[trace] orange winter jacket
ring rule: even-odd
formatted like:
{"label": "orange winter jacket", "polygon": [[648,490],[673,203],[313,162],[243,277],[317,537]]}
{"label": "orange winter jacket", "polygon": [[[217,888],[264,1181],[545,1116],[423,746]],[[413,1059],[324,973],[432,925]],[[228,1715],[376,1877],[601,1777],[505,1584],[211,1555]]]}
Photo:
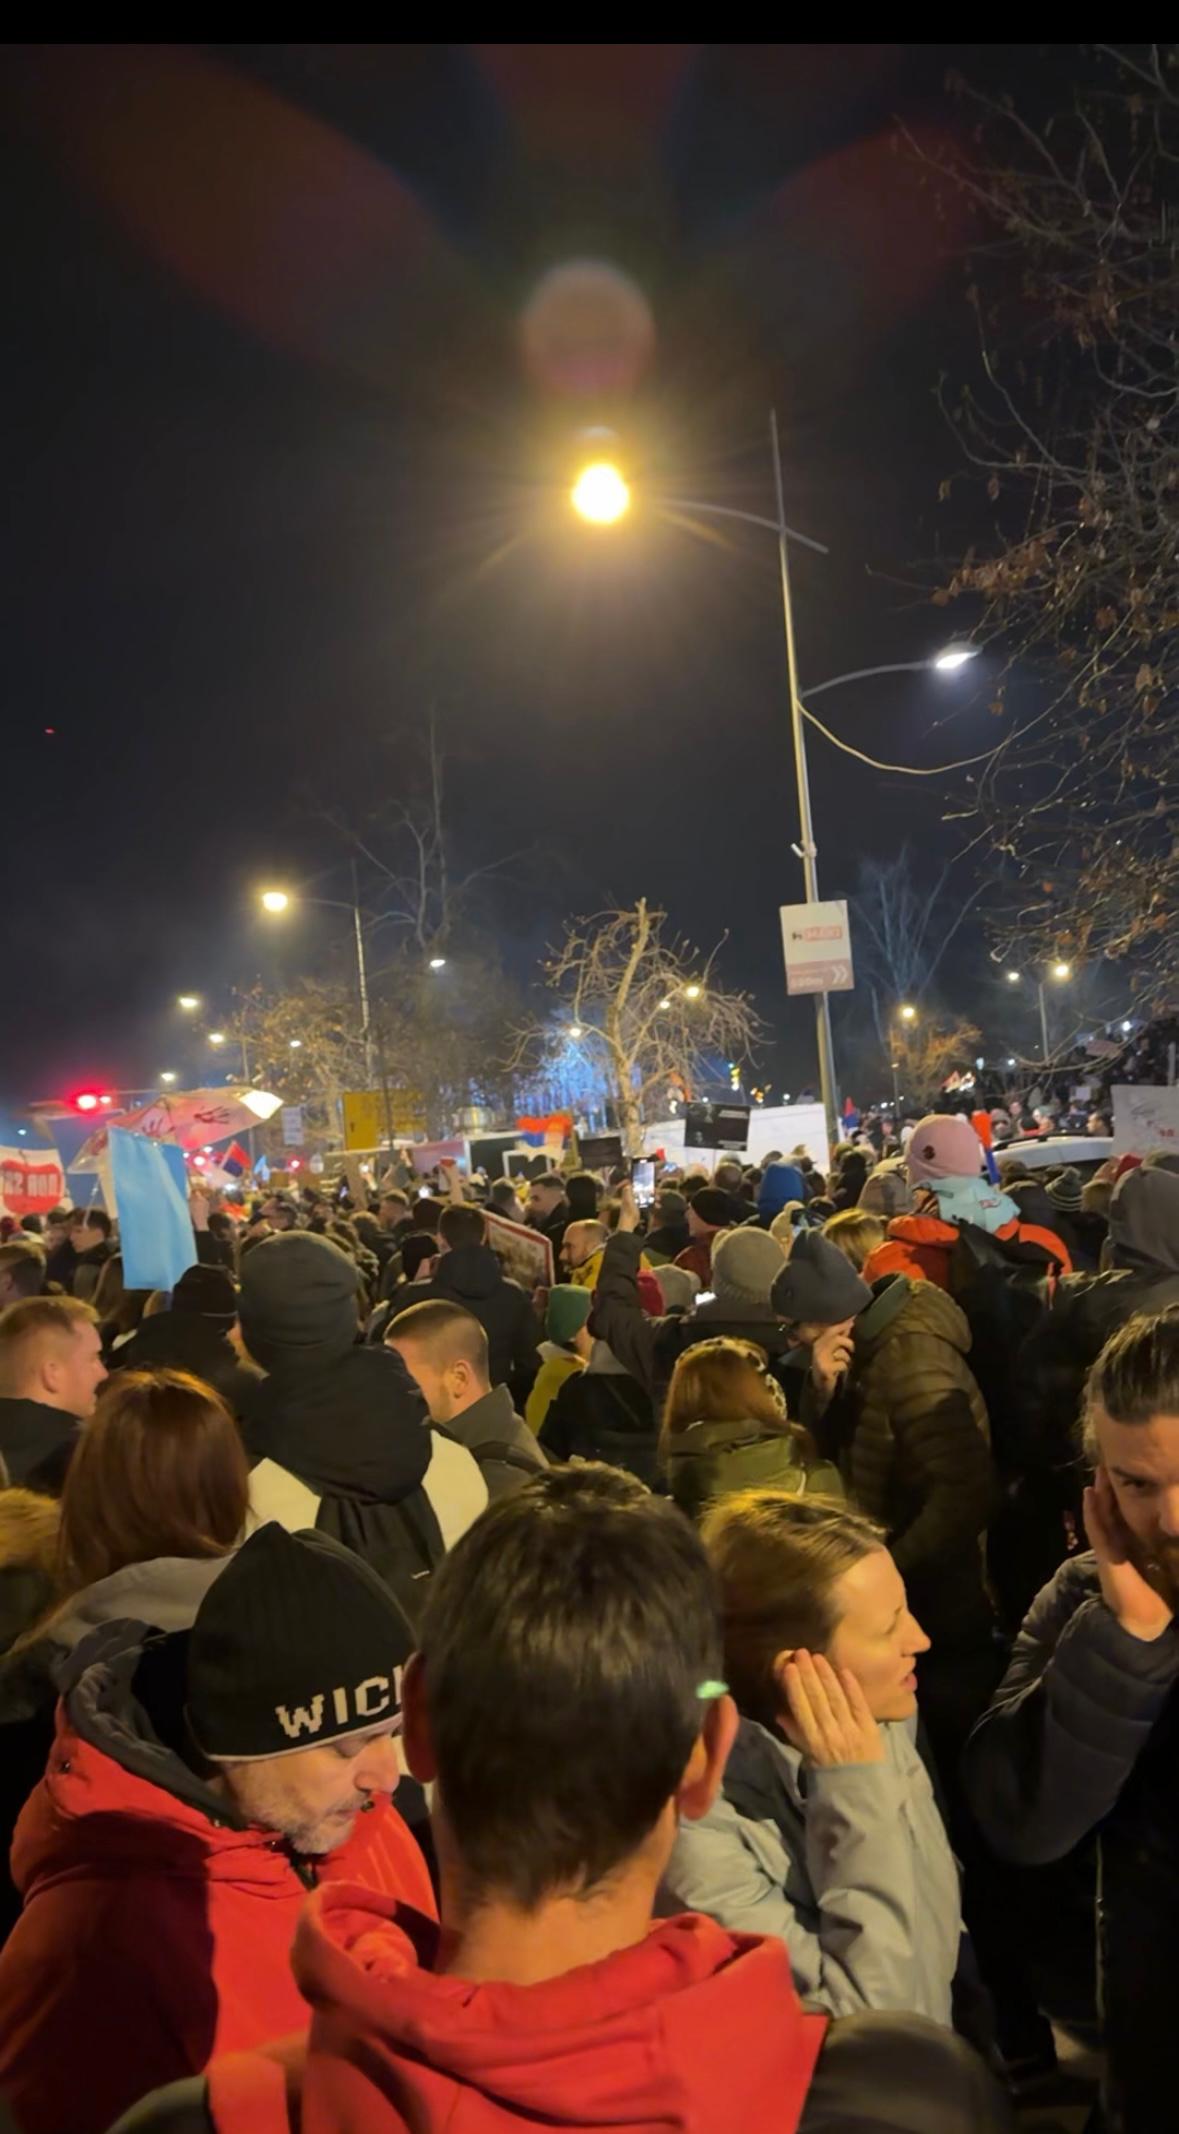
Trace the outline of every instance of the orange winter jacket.
{"label": "orange winter jacket", "polygon": [[[951,1290],[950,1263],[960,1226],[931,1215],[905,1215],[891,1220],[885,1240],[870,1255],[862,1271],[864,1280],[871,1284],[885,1275],[900,1274],[930,1280],[946,1291]],[[1061,1273],[1072,1273],[1071,1256],[1063,1241],[1051,1230],[1014,1220],[991,1233],[1001,1242],[1013,1241],[1039,1248]]]}

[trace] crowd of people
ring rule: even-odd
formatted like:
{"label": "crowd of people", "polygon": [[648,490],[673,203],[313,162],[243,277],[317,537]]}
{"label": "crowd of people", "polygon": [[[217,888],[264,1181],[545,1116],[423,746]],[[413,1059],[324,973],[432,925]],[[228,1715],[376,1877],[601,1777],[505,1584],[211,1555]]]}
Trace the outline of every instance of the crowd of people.
{"label": "crowd of people", "polygon": [[[1152,2134],[1166,2122],[1170,1940],[1179,1912],[1179,1174],[1165,1155],[1031,1175],[1014,1148],[996,1165],[966,1117],[931,1115],[895,1146],[841,1145],[824,1176],[804,1151],[695,1170],[662,1166],[653,1206],[640,1209],[627,1173],[545,1172],[526,1188],[439,1172],[423,1192],[392,1167],[366,1204],[317,1182],[233,1209],[195,1194],[192,1266],[167,1294],[126,1288],[117,1228],[103,1212],[62,1209],[14,1228],[0,1253],[0,2124],[22,2134],[420,2134],[445,2127],[984,2134],[1025,2104],[1087,2110],[1100,2134]],[[499,1217],[545,1241],[554,1279],[527,1289],[506,1272]],[[1099,2097],[1056,2063],[1062,2034],[1088,2048],[1103,2070]]]}

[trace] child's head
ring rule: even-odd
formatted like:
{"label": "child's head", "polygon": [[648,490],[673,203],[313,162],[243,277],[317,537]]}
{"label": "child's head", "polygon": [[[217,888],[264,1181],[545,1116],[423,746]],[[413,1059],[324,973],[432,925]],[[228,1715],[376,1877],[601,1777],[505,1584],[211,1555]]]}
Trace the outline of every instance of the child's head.
{"label": "child's head", "polygon": [[752,1489],[724,1498],[705,1515],[701,1536],[719,1579],[726,1673],[740,1712],[773,1729],[787,1706],[781,1680],[786,1663],[799,1648],[826,1656],[835,1668],[848,1668],[858,1678],[876,1719],[906,1719],[915,1709],[914,1657],[929,1649],[929,1640],[909,1612],[904,1587],[880,1529],[865,1518],[833,1502],[772,1489]]}
{"label": "child's head", "polygon": [[486,1511],[435,1573],[420,1639],[404,1685],[406,1750],[413,1775],[437,1782],[436,1823],[445,1890],[449,1874],[467,1907],[495,1900],[529,1913],[550,1897],[581,1897],[640,1860],[653,1889],[674,1843],[677,1815],[701,1816],[716,1796],[737,1718],[720,1682],[721,1644],[712,1572],[700,1541],[676,1508],[619,1471],[589,1464],[542,1474]]}

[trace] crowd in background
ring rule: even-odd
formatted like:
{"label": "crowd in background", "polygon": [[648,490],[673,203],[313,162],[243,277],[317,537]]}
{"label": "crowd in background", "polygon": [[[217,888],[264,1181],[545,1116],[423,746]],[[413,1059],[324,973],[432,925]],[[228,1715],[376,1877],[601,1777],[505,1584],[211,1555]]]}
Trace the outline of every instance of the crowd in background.
{"label": "crowd in background", "polygon": [[[1158,2128],[1169,2081],[1169,1955],[1179,1911],[1179,1164],[1150,1152],[1081,1172],[986,1155],[970,1119],[943,1114],[838,1147],[825,1176],[804,1151],[660,1170],[653,1204],[640,1208],[628,1172],[546,1171],[523,1186],[440,1170],[424,1192],[394,1163],[364,1205],[316,1181],[235,1209],[196,1193],[192,1265],[169,1293],[126,1289],[117,1228],[98,1208],[30,1218],[0,1248],[0,2096],[21,2133],[205,2134],[211,2129],[641,2128],[806,2130],[1004,2128],[1014,2107],[1088,2111],[1105,2134]],[[507,1275],[489,1216],[525,1225],[552,1250],[553,1279],[527,1289]],[[1103,2073],[1099,2098],[1056,2060],[1062,2036],[1090,2049]]]}

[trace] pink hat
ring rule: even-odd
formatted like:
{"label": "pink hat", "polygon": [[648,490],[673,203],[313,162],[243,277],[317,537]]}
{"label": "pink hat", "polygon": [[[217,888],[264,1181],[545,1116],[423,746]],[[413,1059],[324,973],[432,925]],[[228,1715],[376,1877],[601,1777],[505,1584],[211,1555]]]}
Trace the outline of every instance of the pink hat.
{"label": "pink hat", "polygon": [[969,1119],[960,1115],[932,1114],[921,1120],[913,1130],[907,1150],[907,1168],[910,1184],[916,1186],[953,1177],[978,1178],[984,1161],[982,1146]]}

